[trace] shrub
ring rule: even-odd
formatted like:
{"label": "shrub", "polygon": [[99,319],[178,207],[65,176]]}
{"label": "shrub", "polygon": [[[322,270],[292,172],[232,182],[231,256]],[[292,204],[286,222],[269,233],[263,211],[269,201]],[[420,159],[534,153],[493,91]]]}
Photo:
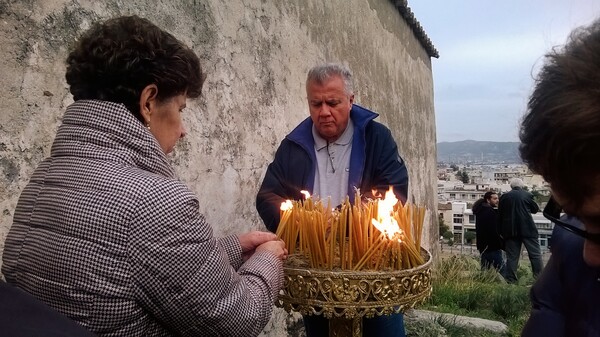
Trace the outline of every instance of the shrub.
{"label": "shrub", "polygon": [[[507,284],[495,269],[481,270],[478,258],[464,255],[455,255],[450,257],[442,259],[432,267],[432,278],[433,292],[425,307],[432,310],[454,314],[502,321],[509,326],[509,330],[512,335],[519,335],[523,325],[529,315],[530,307],[528,295],[529,288],[527,285],[533,281],[528,263],[523,263],[518,272],[519,284],[515,285]],[[448,336],[471,336],[463,330],[455,331],[442,322],[437,322],[448,330]],[[477,331],[476,336],[484,336]]]}

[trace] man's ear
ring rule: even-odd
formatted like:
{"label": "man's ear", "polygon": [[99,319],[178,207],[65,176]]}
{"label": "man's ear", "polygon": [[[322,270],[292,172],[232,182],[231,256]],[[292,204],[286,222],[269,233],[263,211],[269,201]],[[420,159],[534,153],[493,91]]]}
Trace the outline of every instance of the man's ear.
{"label": "man's ear", "polygon": [[157,100],[158,90],[157,86],[154,84],[150,84],[143,89],[141,93],[139,103],[140,113],[143,118],[146,125],[150,124],[150,118],[157,104]]}
{"label": "man's ear", "polygon": [[349,97],[349,101],[351,105],[353,104],[354,100],[354,94],[351,94]]}

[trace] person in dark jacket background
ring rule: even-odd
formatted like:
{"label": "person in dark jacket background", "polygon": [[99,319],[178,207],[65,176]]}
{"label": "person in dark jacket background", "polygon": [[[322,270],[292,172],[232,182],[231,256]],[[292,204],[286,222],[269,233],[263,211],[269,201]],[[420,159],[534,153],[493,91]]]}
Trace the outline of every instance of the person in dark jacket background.
{"label": "person in dark jacket background", "polygon": [[524,185],[523,181],[518,178],[513,178],[510,183],[512,189],[510,192],[503,194],[500,198],[498,210],[499,214],[498,220],[500,228],[500,233],[503,239],[507,258],[504,278],[510,283],[515,283],[518,281],[516,272],[518,267],[519,259],[523,244],[527,250],[534,278],[538,276],[543,267],[540,245],[538,239],[539,234],[531,215],[539,212],[539,207],[533,199],[533,195],[523,189]]}
{"label": "person in dark jacket background", "polygon": [[[354,104],[352,74],[348,68],[339,64],[329,63],[314,67],[308,73],[306,87],[310,116],[298,125],[281,143],[272,162],[268,167],[256,200],[257,209],[267,228],[275,233],[279,222],[280,205],[286,200],[299,200],[303,198],[300,190],[305,190],[324,199],[330,197],[332,205],[339,205],[348,195],[353,202],[356,187],[364,197],[373,197],[372,190],[382,195],[392,186],[396,197],[404,203],[407,199],[408,173],[389,128],[373,120],[379,115]],[[387,316],[383,315],[363,320],[364,336],[405,336],[402,313]],[[308,337],[329,336],[328,320],[320,316],[304,316],[304,323]]]}
{"label": "person in dark jacket background", "polygon": [[497,212],[496,208],[499,202],[498,193],[491,191],[485,193],[483,198],[475,202],[472,208],[476,224],[476,240],[477,248],[481,255],[481,268],[485,269],[493,267],[502,273],[504,264],[502,250],[502,241],[498,232],[497,217]]}
{"label": "person in dark jacket background", "polygon": [[[523,119],[520,134],[521,143],[520,147],[521,157],[531,170],[543,176],[550,185],[552,197],[544,210],[544,215],[555,224],[552,236],[551,248],[552,254],[545,268],[531,289],[532,312],[522,332],[523,337],[582,336],[600,336],[600,226],[600,111],[600,19],[573,31],[565,47],[555,47],[545,56],[545,63],[538,74],[535,87],[529,100],[527,112]],[[561,210],[565,214],[560,218]]]}

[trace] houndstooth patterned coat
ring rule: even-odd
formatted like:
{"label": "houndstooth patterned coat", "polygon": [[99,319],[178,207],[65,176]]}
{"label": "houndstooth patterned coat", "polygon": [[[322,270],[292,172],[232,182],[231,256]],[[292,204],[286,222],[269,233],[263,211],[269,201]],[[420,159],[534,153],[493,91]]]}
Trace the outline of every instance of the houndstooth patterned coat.
{"label": "houndstooth patterned coat", "polygon": [[254,336],[259,334],[270,318],[275,297],[283,283],[282,263],[275,255],[264,252],[255,254],[242,265],[240,241],[234,235],[215,240],[212,230],[198,210],[198,199],[184,184],[173,178],[173,172],[155,139],[123,105],[101,101],[78,101],[68,107],[52,147],[50,156],[39,165],[21,195],[16,208],[12,226],[5,243],[2,272],[7,281],[23,289],[79,322],[93,332],[105,336]]}

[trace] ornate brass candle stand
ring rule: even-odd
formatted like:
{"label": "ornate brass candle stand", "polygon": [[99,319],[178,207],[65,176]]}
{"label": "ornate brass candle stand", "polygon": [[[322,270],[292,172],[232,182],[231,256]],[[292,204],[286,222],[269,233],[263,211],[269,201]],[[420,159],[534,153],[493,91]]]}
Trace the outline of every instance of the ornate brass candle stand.
{"label": "ornate brass candle stand", "polygon": [[431,254],[421,247],[421,254],[425,263],[414,268],[401,270],[385,271],[371,271],[325,270],[316,269],[299,266],[301,257],[295,256],[289,258],[284,269],[285,274],[284,288],[275,305],[283,308],[288,312],[295,311],[305,315],[322,315],[329,319],[329,335],[338,337],[347,336],[357,337],[362,336],[362,317],[370,318],[376,315],[386,315],[403,312],[428,298],[431,293]]}

